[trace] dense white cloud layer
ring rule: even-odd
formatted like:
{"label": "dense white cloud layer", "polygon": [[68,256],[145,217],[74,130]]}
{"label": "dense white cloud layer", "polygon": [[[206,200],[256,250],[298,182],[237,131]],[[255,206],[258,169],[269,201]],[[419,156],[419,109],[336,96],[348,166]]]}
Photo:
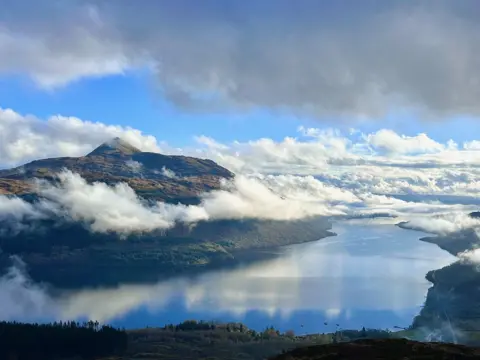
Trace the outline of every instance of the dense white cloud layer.
{"label": "dense white cloud layer", "polygon": [[352,118],[381,115],[397,106],[422,110],[429,114],[442,116],[480,113],[479,94],[480,26],[476,20],[477,4],[476,0],[431,2],[379,1],[348,2],[348,7],[336,1],[292,1],[288,0],[244,1],[226,4],[220,0],[210,0],[199,2],[193,0],[137,2],[122,0],[110,2],[102,0],[78,1],[45,1],[33,3],[26,0],[4,1],[0,18],[0,73],[28,75],[40,85],[49,88],[61,86],[81,78],[120,74],[132,69],[148,67],[158,80],[165,96],[179,106],[192,109],[213,109],[264,107],[318,116],[331,115],[348,115]]}
{"label": "dense white cloud layer", "polygon": [[200,206],[172,205],[159,202],[152,206],[140,199],[127,184],[121,183],[111,187],[103,183],[89,184],[78,175],[67,170],[59,174],[60,184],[45,182],[38,183],[39,194],[45,199],[33,206],[17,198],[0,198],[0,219],[21,223],[31,217],[44,218],[54,214],[64,219],[83,223],[95,232],[107,232],[112,231],[120,233],[140,232],[172,228],[176,222],[193,223],[203,220],[234,219],[252,218],[282,220],[294,220],[316,215],[333,215],[344,214],[343,208],[329,206],[332,201],[342,201],[342,198],[321,196],[307,200],[298,197],[293,181],[289,181],[280,185],[284,193],[291,192],[284,197],[270,189],[264,184],[256,179],[238,176],[233,181],[225,183],[225,190],[217,190],[203,195]]}
{"label": "dense white cloud layer", "polygon": [[[444,214],[450,211],[470,211],[480,204],[480,152],[470,143],[459,146],[450,141],[443,144],[431,139],[425,134],[404,137],[389,130],[381,130],[370,135],[353,131],[349,134],[343,134],[337,130],[299,127],[297,136],[277,141],[268,138],[224,144],[205,136],[196,137],[197,145],[189,148],[175,149],[135,129],[89,122],[78,119],[59,116],[43,120],[30,116],[23,116],[11,110],[0,110],[0,164],[20,165],[23,161],[50,156],[77,156],[86,154],[102,142],[117,135],[142,150],[189,155],[212,159],[237,173],[236,181],[226,184],[223,190],[204,195],[201,206],[197,207],[165,205],[148,206],[124,183],[111,188],[103,184],[90,185],[78,176],[67,172],[60,175],[61,186],[43,185],[42,194],[49,199],[34,207],[17,199],[0,198],[0,218],[18,222],[20,229],[30,218],[43,218],[54,212],[63,212],[68,219],[85,222],[94,231],[116,231],[122,233],[170,228],[176,220],[191,223],[199,220],[257,218],[287,220],[316,215],[366,215],[380,212],[400,216],[408,214]],[[141,176],[141,164],[129,160],[126,164]],[[457,225],[443,223],[442,229],[457,229]],[[176,175],[166,168],[161,171],[172,178]]]}
{"label": "dense white cloud layer", "polygon": [[[13,231],[25,230],[31,219],[44,219],[55,215],[64,220],[84,223],[92,232],[115,232],[122,234],[169,229],[179,222],[190,224],[202,221],[226,219],[248,219],[298,220],[314,216],[328,216],[339,215],[362,216],[380,213],[409,218],[413,217],[417,228],[429,230],[432,223],[425,217],[434,214],[476,210],[475,206],[420,202],[410,202],[386,196],[369,193],[355,193],[349,190],[329,186],[310,176],[305,177],[289,175],[253,175],[249,176],[237,175],[234,180],[224,182],[223,189],[203,194],[199,205],[176,205],[159,202],[152,205],[139,198],[127,184],[121,183],[111,187],[103,183],[89,184],[78,175],[67,170],[58,175],[59,183],[55,184],[43,181],[38,183],[38,190],[43,200],[33,205],[27,203],[15,197],[11,198],[0,197],[0,220],[5,220],[14,226]],[[456,231],[461,227],[456,219],[448,219],[439,224],[436,232],[443,233]],[[468,226],[465,220],[462,226]]]}

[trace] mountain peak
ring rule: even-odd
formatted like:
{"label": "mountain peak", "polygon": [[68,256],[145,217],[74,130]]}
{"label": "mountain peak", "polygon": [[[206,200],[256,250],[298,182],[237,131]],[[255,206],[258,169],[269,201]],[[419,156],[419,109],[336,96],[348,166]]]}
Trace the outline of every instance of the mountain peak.
{"label": "mountain peak", "polygon": [[87,156],[102,155],[111,155],[115,154],[120,155],[131,155],[142,151],[132,145],[126,141],[118,137],[112,139],[105,142],[88,154]]}

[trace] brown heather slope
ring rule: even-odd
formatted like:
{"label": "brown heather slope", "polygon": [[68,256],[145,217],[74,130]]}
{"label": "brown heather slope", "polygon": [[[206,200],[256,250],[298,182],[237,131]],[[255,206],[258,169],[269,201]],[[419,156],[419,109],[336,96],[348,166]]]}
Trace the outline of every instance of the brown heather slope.
{"label": "brown heather slope", "polygon": [[26,182],[21,180],[5,179],[0,178],[0,195],[20,195],[28,193],[31,191],[31,185]]}
{"label": "brown heather slope", "polygon": [[[54,179],[56,174],[63,169],[67,169],[79,174],[89,182],[98,181],[113,184],[120,182],[127,182],[141,197],[170,202],[196,203],[199,194],[208,191],[219,188],[221,179],[228,179],[234,176],[231,172],[210,160],[184,156],[169,156],[156,153],[142,152],[119,138],[117,138],[101,145],[86,156],[78,157],[65,157],[36,160],[19,167],[0,171],[0,194],[7,195],[23,195],[35,192],[31,181],[36,178],[50,180]],[[176,177],[165,176],[164,168],[174,172]]]}

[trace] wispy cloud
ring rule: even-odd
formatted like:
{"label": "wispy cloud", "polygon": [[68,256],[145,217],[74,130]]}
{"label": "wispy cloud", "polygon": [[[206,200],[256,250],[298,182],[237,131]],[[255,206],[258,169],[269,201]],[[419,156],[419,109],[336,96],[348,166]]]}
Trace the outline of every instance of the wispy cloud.
{"label": "wispy cloud", "polygon": [[174,171],[169,169],[164,166],[163,166],[160,173],[164,176],[165,176],[172,179],[176,179],[177,177],[177,176]]}

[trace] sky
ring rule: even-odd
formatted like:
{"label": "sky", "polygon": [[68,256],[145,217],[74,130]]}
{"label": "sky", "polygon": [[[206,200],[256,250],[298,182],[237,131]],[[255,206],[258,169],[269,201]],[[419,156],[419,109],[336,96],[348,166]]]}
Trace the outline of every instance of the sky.
{"label": "sky", "polygon": [[0,61],[0,107],[11,109],[23,115],[31,114],[43,119],[53,115],[72,116],[85,120],[113,125],[131,126],[175,146],[192,144],[194,136],[205,135],[222,142],[244,141],[266,137],[276,140],[295,135],[297,127],[335,127],[344,130],[354,127],[368,133],[387,128],[409,137],[424,132],[439,142],[476,140],[473,128],[480,109],[477,101],[480,84],[477,69],[480,48],[475,13],[480,10],[476,1],[403,2],[355,1],[263,1],[227,2],[215,0],[135,3],[130,0],[111,2],[96,0],[46,1],[32,6],[31,2],[4,0],[0,17],[0,47],[4,55]]}
{"label": "sky", "polygon": [[[91,188],[74,174],[62,174],[64,187],[44,190],[55,203],[66,190],[73,203],[59,205],[77,209],[82,192],[101,191],[107,198],[125,197],[125,218],[132,216],[130,208],[146,215],[135,224],[141,229],[153,215],[163,227],[177,220],[214,219],[226,213],[234,218],[261,217],[270,212],[277,220],[320,214],[383,210],[394,214],[414,212],[413,205],[391,195],[443,195],[467,197],[469,205],[478,205],[480,162],[480,135],[477,124],[480,113],[480,25],[477,20],[480,6],[476,0],[448,1],[315,1],[271,0],[259,1],[190,0],[137,2],[132,0],[51,0],[34,3],[26,0],[0,0],[0,168],[10,168],[38,158],[83,155],[102,143],[118,136],[144,151],[191,155],[212,159],[239,175],[231,193],[220,192],[204,199],[201,209],[167,209],[160,207],[145,210],[128,188]],[[422,202],[414,211],[433,213],[460,209]],[[102,231],[117,228],[107,219],[94,219],[85,212],[79,220],[95,222]],[[45,216],[45,209],[18,205],[25,213]],[[272,212],[283,196],[291,200],[281,214]],[[457,216],[445,228],[458,229]]]}

